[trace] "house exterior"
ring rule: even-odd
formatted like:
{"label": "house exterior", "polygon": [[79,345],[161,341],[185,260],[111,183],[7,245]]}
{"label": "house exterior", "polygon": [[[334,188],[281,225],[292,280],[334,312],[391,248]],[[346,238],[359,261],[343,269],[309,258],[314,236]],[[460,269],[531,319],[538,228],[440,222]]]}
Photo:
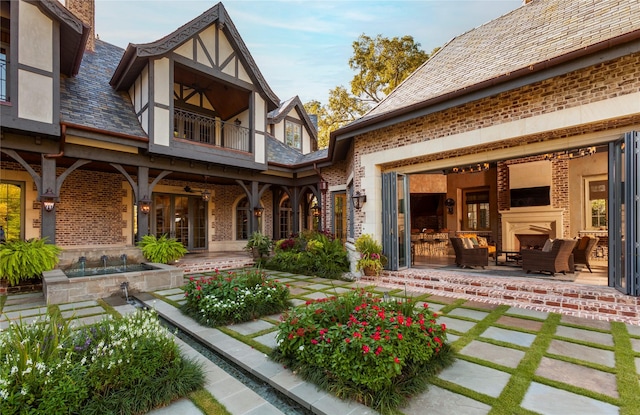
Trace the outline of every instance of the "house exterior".
{"label": "house exterior", "polygon": [[6,206],[2,222],[7,239],[46,237],[66,250],[81,253],[110,249],[117,252],[147,234],[167,234],[180,240],[191,252],[242,250],[250,233],[259,230],[270,235],[285,235],[319,225],[318,208],[322,203],[319,169],[329,164],[326,150],[317,151],[317,129],[296,96],[282,103],[265,80],[221,2],[160,40],[144,44],[131,44],[124,50],[94,37],[94,1],[68,0],[65,5],[55,0],[1,1],[0,6],[2,22],[2,56],[0,108],[2,121],[0,156],[0,206]]}
{"label": "house exterior", "polygon": [[[382,242],[392,270],[411,267],[411,233],[425,228],[451,236],[464,232],[480,233],[496,243],[498,251],[517,251],[520,246],[531,241],[592,235],[600,237],[599,255],[608,257],[609,283],[625,294],[640,295],[639,153],[640,109],[640,2],[531,0],[511,12],[451,40],[365,116],[331,133],[329,154],[335,165],[321,170],[325,177],[339,176],[346,194],[366,193],[366,201],[360,210],[353,209],[349,216],[348,241],[352,241],[362,233],[370,233]],[[338,185],[338,181],[329,180],[330,189]]]}

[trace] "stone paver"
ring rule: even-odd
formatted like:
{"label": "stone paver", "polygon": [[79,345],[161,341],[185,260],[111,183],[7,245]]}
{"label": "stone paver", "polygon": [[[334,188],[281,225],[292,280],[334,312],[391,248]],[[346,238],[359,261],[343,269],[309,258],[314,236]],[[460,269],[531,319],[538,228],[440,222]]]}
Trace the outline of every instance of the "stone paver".
{"label": "stone paver", "polygon": [[277,331],[273,331],[254,338],[254,340],[268,347],[272,348],[272,349],[277,347],[276,337],[278,333]]}
{"label": "stone paver", "polygon": [[615,367],[615,359],[614,352],[581,345],[561,340],[553,339],[547,351],[548,353],[553,354],[570,357],[593,363],[610,367]]}
{"label": "stone paver", "polygon": [[331,288],[331,286],[326,284],[318,283],[314,284],[312,284],[307,286],[306,288],[310,290],[324,290],[330,288]]}
{"label": "stone paver", "polygon": [[610,322],[605,320],[597,320],[578,317],[574,316],[564,315],[561,318],[561,323],[567,324],[576,325],[598,329],[603,330],[609,331],[611,327]]}
{"label": "stone paver", "polygon": [[640,353],[640,339],[633,339],[632,337],[631,341],[632,347],[634,351]]}
{"label": "stone paver", "polygon": [[640,375],[640,357],[636,357],[635,360],[635,364],[637,373]]}
{"label": "stone paver", "polygon": [[165,297],[168,299],[172,301],[180,301],[185,300],[185,296],[183,291],[182,293],[172,295]]}
{"label": "stone paver", "polygon": [[502,315],[495,323],[506,326],[519,328],[532,331],[539,331],[542,327],[544,323],[543,322],[520,318],[507,316]]}
{"label": "stone paver", "polygon": [[442,371],[438,377],[442,379],[462,386],[480,393],[494,397],[499,396],[502,390],[509,380],[510,376],[508,373],[504,372],[480,365],[462,360],[456,360],[453,364]]}
{"label": "stone paver", "polygon": [[536,382],[532,382],[521,404],[523,408],[542,414],[549,415],[585,414],[604,415],[619,415],[619,408],[613,405],[587,397],[545,385]]}
{"label": "stone paver", "polygon": [[437,303],[433,303],[426,301],[420,301],[416,303],[416,307],[421,308],[425,305],[423,304],[428,304],[428,306],[429,310],[434,311],[438,311],[442,309],[445,305]]}
{"label": "stone paver", "polygon": [[485,318],[489,313],[487,312],[474,310],[463,308],[457,308],[447,313],[448,316],[464,317],[479,321]]}
{"label": "stone paver", "polygon": [[94,300],[89,300],[85,301],[73,303],[62,304],[58,305],[58,308],[62,311],[81,308],[89,307],[98,305],[98,302]]}
{"label": "stone paver", "polygon": [[463,333],[466,332],[476,325],[472,322],[443,316],[438,318],[438,323],[445,323],[448,330],[452,330]]}
{"label": "stone paver", "polygon": [[165,290],[154,292],[162,296],[168,296],[177,294],[182,293],[185,291],[180,288],[174,288],[172,289]]}
{"label": "stone paver", "polygon": [[431,385],[428,391],[411,399],[407,407],[402,408],[402,412],[406,415],[423,415],[428,413],[430,415],[484,415],[489,413],[491,407],[483,403],[474,400],[463,395],[460,395],[445,389]]}
{"label": "stone paver", "polygon": [[265,330],[276,327],[273,324],[262,320],[256,320],[227,326],[228,329],[235,331],[243,335],[249,335]]}
{"label": "stone paver", "polygon": [[535,335],[494,327],[490,327],[481,334],[482,338],[483,337],[501,341],[514,344],[525,347],[530,347],[536,337]]}
{"label": "stone paver", "polygon": [[640,337],[640,325],[633,325],[627,324],[626,327],[629,334],[633,336]]}
{"label": "stone paver", "polygon": [[555,335],[561,337],[569,338],[587,342],[605,345],[609,346],[613,346],[613,338],[611,334],[598,332],[593,331],[584,329],[562,326],[558,326]]}
{"label": "stone paver", "polygon": [[321,292],[313,292],[309,294],[304,296],[305,298],[312,299],[322,299],[330,297],[331,295]]}
{"label": "stone paver", "polygon": [[512,307],[507,310],[506,314],[529,317],[544,320],[548,317],[549,313],[535,310],[527,309],[516,307]]}
{"label": "stone paver", "polygon": [[575,364],[554,359],[543,357],[536,371],[536,375],[593,391],[616,398],[619,396],[617,389],[616,378],[614,374],[603,372],[598,370]]}
{"label": "stone paver", "polygon": [[474,340],[460,351],[461,354],[474,357],[508,367],[515,368],[517,367],[520,361],[524,357],[525,352],[484,342]]}
{"label": "stone paver", "polygon": [[172,415],[176,414],[187,415],[199,415],[203,413],[198,408],[193,402],[186,398],[184,398],[172,403],[170,406],[169,406],[153,410],[147,414],[150,415]]}
{"label": "stone paver", "polygon": [[290,287],[289,290],[290,295],[303,295],[309,293],[309,290],[299,287]]}
{"label": "stone paver", "polygon": [[77,318],[90,315],[96,314],[100,314],[105,313],[105,309],[100,306],[96,306],[92,307],[75,309],[71,309],[67,311],[62,312],[61,314],[63,318]]}

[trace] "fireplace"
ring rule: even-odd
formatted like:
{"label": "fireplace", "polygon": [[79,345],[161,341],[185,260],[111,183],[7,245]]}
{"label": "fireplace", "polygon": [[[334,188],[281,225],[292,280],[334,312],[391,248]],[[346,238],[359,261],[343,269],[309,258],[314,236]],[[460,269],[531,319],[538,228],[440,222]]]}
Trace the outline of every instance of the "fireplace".
{"label": "fireplace", "polygon": [[[502,250],[507,251],[518,251],[521,247],[537,245],[541,247],[548,238],[553,239],[562,237],[563,227],[563,209],[537,206],[539,207],[529,207],[513,208],[510,210],[500,211],[502,223]],[[517,236],[526,236],[527,241],[521,241]]]}
{"label": "fireplace", "polygon": [[548,234],[517,234],[515,235],[517,243],[515,251],[518,251],[522,249],[542,249],[549,236]]}

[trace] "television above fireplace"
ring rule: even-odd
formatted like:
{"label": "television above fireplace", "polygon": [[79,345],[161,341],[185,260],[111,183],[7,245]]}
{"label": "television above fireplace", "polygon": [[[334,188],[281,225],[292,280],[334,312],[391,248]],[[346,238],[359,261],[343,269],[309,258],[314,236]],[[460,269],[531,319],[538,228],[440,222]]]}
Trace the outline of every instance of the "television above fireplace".
{"label": "television above fireplace", "polygon": [[541,186],[539,187],[535,187],[514,189],[510,189],[510,206],[513,207],[546,206],[550,205],[550,186]]}

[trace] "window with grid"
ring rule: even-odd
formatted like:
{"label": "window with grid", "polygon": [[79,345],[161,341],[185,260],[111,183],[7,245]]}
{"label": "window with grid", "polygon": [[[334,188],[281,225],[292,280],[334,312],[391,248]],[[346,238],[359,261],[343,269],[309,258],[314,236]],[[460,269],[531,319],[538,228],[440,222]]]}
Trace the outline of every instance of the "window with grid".
{"label": "window with grid", "polygon": [[281,202],[279,212],[279,238],[282,239],[288,238],[291,235],[292,231],[291,225],[292,221],[292,211],[289,198],[288,197]]}
{"label": "window with grid", "polygon": [[586,229],[606,229],[608,225],[607,221],[608,209],[608,181],[607,177],[603,175],[585,178],[585,221]]}
{"label": "window with grid", "polygon": [[302,125],[291,121],[285,120],[285,144],[289,146],[297,149],[302,151]]}
{"label": "window with grid", "polygon": [[466,230],[490,230],[490,218],[489,195],[489,189],[483,190],[468,191],[464,193],[464,197],[466,208],[465,226]]}
{"label": "window with grid", "polygon": [[249,206],[248,199],[245,197],[239,201],[236,207],[236,240],[248,240],[249,218]]}

